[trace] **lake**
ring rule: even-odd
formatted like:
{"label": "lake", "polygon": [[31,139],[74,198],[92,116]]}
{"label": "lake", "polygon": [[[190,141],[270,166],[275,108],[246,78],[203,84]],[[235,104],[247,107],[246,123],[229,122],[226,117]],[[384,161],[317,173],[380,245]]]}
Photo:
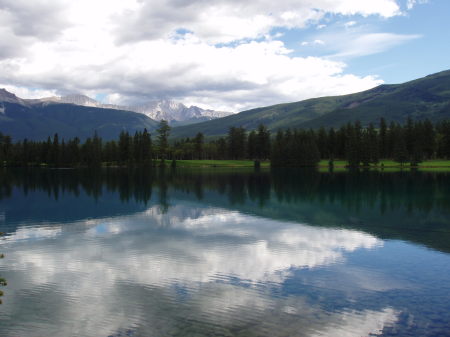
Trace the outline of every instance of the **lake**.
{"label": "lake", "polygon": [[312,170],[282,170],[218,169],[180,169],[128,170],[124,169],[82,170],[0,170],[0,230],[5,233],[0,242],[0,252],[6,255],[0,262],[0,275],[8,280],[0,308],[0,336],[266,336],[334,336],[450,336],[450,174],[423,172],[319,172]]}

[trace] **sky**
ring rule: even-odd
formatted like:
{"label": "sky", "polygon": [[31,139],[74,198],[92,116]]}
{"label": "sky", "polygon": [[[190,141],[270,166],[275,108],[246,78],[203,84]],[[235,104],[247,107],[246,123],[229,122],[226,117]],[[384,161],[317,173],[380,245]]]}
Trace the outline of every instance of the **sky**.
{"label": "sky", "polygon": [[450,0],[216,0],[0,0],[0,86],[23,98],[36,98],[77,93],[87,95],[106,103],[131,105],[157,99],[170,99],[205,108],[236,112],[251,108],[324,96],[346,94],[365,90],[383,83],[400,83],[450,68]]}

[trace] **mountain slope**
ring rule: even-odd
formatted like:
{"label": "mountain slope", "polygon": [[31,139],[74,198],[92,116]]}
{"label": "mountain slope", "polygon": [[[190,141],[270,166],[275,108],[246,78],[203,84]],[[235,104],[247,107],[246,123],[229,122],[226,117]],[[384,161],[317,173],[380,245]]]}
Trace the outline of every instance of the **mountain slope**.
{"label": "mountain slope", "polygon": [[181,103],[165,99],[152,101],[139,105],[129,106],[125,106],[109,104],[103,104],[87,96],[74,94],[60,97],[50,97],[37,100],[40,102],[68,103],[82,106],[102,108],[131,111],[143,114],[154,120],[167,120],[172,125],[185,125],[227,116],[233,113],[199,108],[196,106],[192,106],[188,107]]}
{"label": "mountain slope", "polygon": [[82,106],[71,104],[50,103],[48,102],[42,103],[30,100],[14,99],[9,94],[9,97],[4,91],[0,93],[0,132],[10,135],[16,140],[24,139],[43,140],[57,132],[62,139],[77,137],[84,139],[93,135],[95,131],[104,139],[117,139],[122,129],[130,132],[141,131],[146,127],[150,132],[157,127],[158,123],[144,115],[135,112]]}
{"label": "mountain slope", "polygon": [[360,120],[363,124],[378,123],[382,116],[388,121],[405,122],[409,116],[415,119],[423,119],[427,118],[433,121],[437,121],[450,117],[450,71],[444,71],[423,78],[397,85],[382,85],[372,89],[358,93],[340,96],[316,98],[293,103],[281,104],[244,111],[234,115],[198,124],[174,128],[172,134],[178,137],[194,136],[197,132],[202,132],[206,135],[214,136],[226,134],[230,126],[242,126],[248,129],[254,129],[261,123],[266,125],[269,129],[274,130],[285,128],[301,128],[338,127],[350,121]]}

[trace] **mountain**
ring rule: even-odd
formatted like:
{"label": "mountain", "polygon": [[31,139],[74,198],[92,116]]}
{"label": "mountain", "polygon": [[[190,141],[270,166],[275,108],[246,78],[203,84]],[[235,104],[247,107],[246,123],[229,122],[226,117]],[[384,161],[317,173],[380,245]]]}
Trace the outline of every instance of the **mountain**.
{"label": "mountain", "polygon": [[160,100],[158,101],[152,101],[142,105],[134,106],[127,106],[126,109],[137,112],[142,113],[155,120],[159,120],[166,119],[172,126],[181,125],[186,125],[215,119],[227,116],[234,113],[204,109],[194,106],[188,107],[181,103],[170,100]]}
{"label": "mountain", "polygon": [[[17,97],[15,94],[11,93],[4,89],[0,89],[0,102],[5,102],[9,103],[25,105],[26,103],[25,101]],[[4,106],[3,108],[1,104],[0,106],[0,113],[4,114]]]}
{"label": "mountain", "polygon": [[163,119],[169,121],[169,124],[173,126],[180,125],[186,125],[206,121],[231,115],[233,113],[204,109],[194,106],[188,107],[181,103],[170,100],[158,100],[152,101],[139,105],[126,106],[107,104],[103,104],[87,96],[74,94],[66,96],[45,98],[38,100],[41,102],[49,102],[68,103],[83,106],[131,111],[144,114],[152,119],[159,121]]}
{"label": "mountain", "polygon": [[408,117],[415,119],[429,119],[434,122],[444,119],[450,119],[450,70],[448,70],[402,84],[392,85],[381,85],[375,88],[354,94],[339,96],[317,98],[291,103],[281,104],[244,111],[237,114],[210,121],[187,126],[176,127],[172,131],[172,135],[176,137],[183,137],[192,136],[201,131],[206,135],[213,136],[223,135],[227,133],[229,128],[233,126],[242,126],[249,130],[254,129],[260,124],[264,124],[272,131],[287,128],[305,128],[336,127],[358,120],[364,125],[371,123],[378,124],[380,118],[384,117],[388,121],[405,122]]}
{"label": "mountain", "polygon": [[78,137],[82,140],[92,136],[96,132],[106,140],[118,138],[121,131],[125,130],[133,134],[146,128],[151,131],[157,127],[157,122],[142,114],[130,111],[83,106],[74,104],[60,103],[56,100],[52,101],[32,100],[21,99],[4,89],[0,89],[0,132],[12,136],[14,140],[25,139],[44,140],[56,133],[63,139]]}
{"label": "mountain", "polygon": [[194,106],[188,107],[182,104],[167,100],[150,102],[144,105],[132,107],[104,105],[86,96],[74,95],[36,100],[24,100],[0,88],[0,132],[11,135],[16,139],[44,139],[57,132],[64,138],[77,136],[81,138],[91,137],[95,130],[105,139],[116,138],[122,129],[133,133],[146,127],[150,132],[157,127],[157,122],[147,116],[171,120],[173,125],[195,121],[203,121],[196,124],[174,127],[170,135],[176,137],[191,137],[200,131],[208,136],[217,136],[226,134],[231,126],[242,126],[249,130],[254,129],[260,124],[264,124],[272,131],[285,128],[305,128],[336,127],[358,120],[364,125],[371,123],[377,124],[382,116],[386,121],[405,122],[408,117],[418,120],[427,118],[434,122],[450,118],[450,69],[406,83],[394,85],[384,85],[365,91],[348,95],[317,98],[249,110],[228,116],[206,121],[201,120],[220,117],[222,113],[198,108]]}

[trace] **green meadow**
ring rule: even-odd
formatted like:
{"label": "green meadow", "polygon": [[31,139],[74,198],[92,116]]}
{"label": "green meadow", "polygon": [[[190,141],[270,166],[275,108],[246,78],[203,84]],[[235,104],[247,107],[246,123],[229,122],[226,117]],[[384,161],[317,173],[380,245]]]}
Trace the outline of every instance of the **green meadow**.
{"label": "green meadow", "polygon": [[[254,162],[250,160],[176,160],[177,167],[254,167]],[[429,160],[421,163],[415,168],[430,170],[450,171],[450,160]],[[382,160],[376,165],[370,165],[370,168],[387,169],[397,169],[401,168],[406,169],[411,168],[410,163],[404,163],[403,166],[397,162],[390,160]],[[347,167],[348,162],[344,160],[335,160],[333,163],[335,169],[342,169]],[[321,160],[319,163],[319,168],[328,168],[329,164],[328,160]],[[261,162],[261,167],[270,167],[270,161]]]}

